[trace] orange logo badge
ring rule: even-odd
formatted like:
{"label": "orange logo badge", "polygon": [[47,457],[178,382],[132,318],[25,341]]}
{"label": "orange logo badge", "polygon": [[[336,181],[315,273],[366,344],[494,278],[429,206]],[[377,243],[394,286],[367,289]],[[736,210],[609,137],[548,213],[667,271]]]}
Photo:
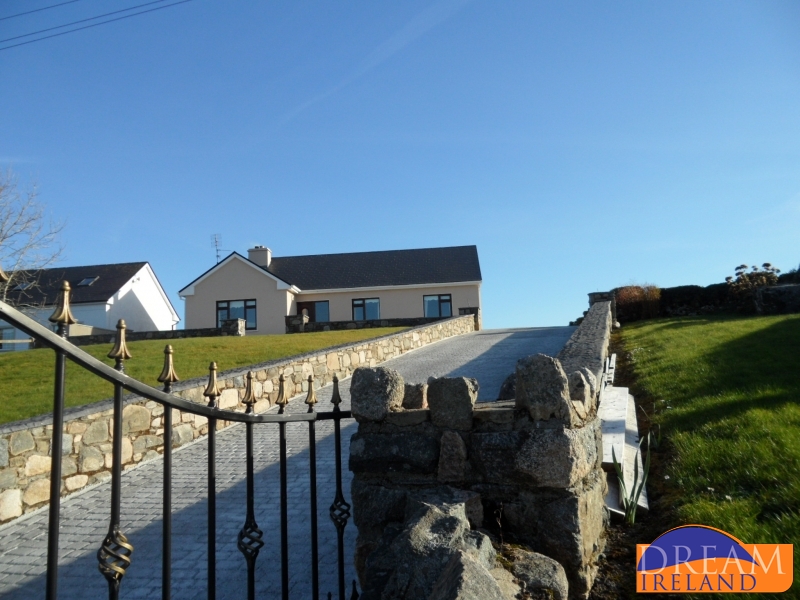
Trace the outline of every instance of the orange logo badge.
{"label": "orange logo badge", "polygon": [[637,544],[637,593],[725,593],[764,592],[779,593],[788,590],[793,580],[793,544],[746,544],[724,531],[701,525],[688,525],[673,529],[661,535],[651,544]]}

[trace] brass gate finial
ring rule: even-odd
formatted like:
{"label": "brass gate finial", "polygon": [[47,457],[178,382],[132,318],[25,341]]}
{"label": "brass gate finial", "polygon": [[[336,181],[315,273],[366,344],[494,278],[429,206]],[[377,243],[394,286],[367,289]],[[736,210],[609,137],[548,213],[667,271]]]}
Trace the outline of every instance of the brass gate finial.
{"label": "brass gate finial", "polygon": [[204,396],[209,398],[209,402],[208,406],[215,407],[216,403],[216,398],[220,396],[221,393],[217,383],[217,362],[211,362],[209,366],[209,378],[208,383],[203,393]]}
{"label": "brass gate finial", "polygon": [[164,351],[164,365],[161,373],[157,379],[159,382],[163,383],[165,387],[165,391],[171,390],[171,384],[180,380],[175,371],[173,363],[173,349],[171,345],[166,345]]}
{"label": "brass gate finial", "polygon": [[63,281],[61,288],[61,292],[55,305],[54,311],[49,318],[50,322],[66,326],[77,322],[72,314],[70,309],[69,298],[71,288],[70,285],[67,281]]}
{"label": "brass gate finial", "polygon": [[252,413],[254,405],[257,399],[253,390],[253,375],[252,371],[248,371],[246,378],[246,387],[244,395],[242,401],[247,407],[245,412],[248,414]]}
{"label": "brass gate finial", "polygon": [[333,410],[338,410],[338,406],[342,401],[339,390],[339,379],[335,374],[333,377],[333,389],[331,403],[333,403],[336,408]]}
{"label": "brass gate finial", "polygon": [[123,361],[132,358],[132,356],[128,350],[126,343],[126,337],[125,333],[126,329],[126,325],[124,319],[120,319],[116,325],[117,332],[114,346],[107,356],[116,360],[116,367],[120,372],[124,372]]}
{"label": "brass gate finial", "polygon": [[313,375],[308,375],[308,389],[307,396],[305,402],[309,407],[308,412],[310,413],[314,411],[314,406],[318,401],[316,394],[313,387]]}
{"label": "brass gate finial", "polygon": [[282,373],[279,378],[279,389],[278,396],[276,400],[276,404],[280,406],[278,413],[283,414],[288,401],[285,390],[285,375]]}
{"label": "brass gate finial", "polygon": [[2,266],[0,266],[0,283],[7,283],[9,280],[9,276],[3,271]]}

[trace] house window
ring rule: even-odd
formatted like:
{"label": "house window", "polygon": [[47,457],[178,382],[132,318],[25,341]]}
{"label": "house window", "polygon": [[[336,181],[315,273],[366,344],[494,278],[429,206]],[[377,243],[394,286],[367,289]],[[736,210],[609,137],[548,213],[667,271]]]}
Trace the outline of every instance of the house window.
{"label": "house window", "polygon": [[256,300],[251,299],[249,300],[239,300],[219,301],[216,303],[217,311],[217,327],[221,327],[223,321],[234,319],[244,319],[246,322],[246,330],[257,330],[256,309]]}
{"label": "house window", "polygon": [[17,284],[13,289],[13,291],[24,291],[34,286],[33,282],[24,282]]}
{"label": "house window", "polygon": [[89,277],[83,278],[79,283],[78,281],[77,287],[86,287],[90,286],[99,279],[99,276],[95,276],[91,277]]}
{"label": "house window", "polygon": [[427,295],[423,296],[424,314],[425,318],[432,317],[448,317],[452,316],[452,303],[450,294],[444,295]]}
{"label": "house window", "polygon": [[355,321],[368,320],[375,320],[380,319],[380,302],[379,298],[369,298],[365,299],[352,299],[352,306],[353,320]]}
{"label": "house window", "polygon": [[329,301],[316,301],[312,302],[297,302],[297,314],[300,316],[305,309],[309,317],[309,322],[330,322]]}

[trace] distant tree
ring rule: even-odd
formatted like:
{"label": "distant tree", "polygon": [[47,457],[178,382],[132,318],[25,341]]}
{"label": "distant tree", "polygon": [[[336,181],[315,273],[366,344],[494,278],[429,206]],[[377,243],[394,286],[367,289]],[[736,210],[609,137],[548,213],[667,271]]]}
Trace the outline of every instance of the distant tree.
{"label": "distant tree", "polygon": [[21,285],[27,285],[30,290],[37,286],[36,271],[50,266],[57,262],[63,251],[61,236],[64,226],[63,222],[53,221],[47,214],[45,208],[38,200],[38,192],[34,183],[22,190],[18,177],[9,169],[4,173],[0,172],[0,264],[5,272],[10,278],[6,284],[0,284],[0,299],[18,304],[25,304],[20,301],[14,302],[17,294],[9,296],[9,292]]}
{"label": "distant tree", "polygon": [[726,277],[729,291],[738,309],[748,313],[756,310],[755,301],[757,288],[777,284],[780,271],[770,263],[764,263],[760,269],[757,265],[750,267],[744,264],[737,266],[734,277]]}

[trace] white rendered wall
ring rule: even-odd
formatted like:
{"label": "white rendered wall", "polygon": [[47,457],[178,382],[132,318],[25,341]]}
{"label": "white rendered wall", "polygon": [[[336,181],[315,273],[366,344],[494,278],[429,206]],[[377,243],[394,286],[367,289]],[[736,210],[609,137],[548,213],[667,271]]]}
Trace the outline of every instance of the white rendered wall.
{"label": "white rendered wall", "polygon": [[[107,302],[74,304],[70,307],[73,315],[78,323],[114,331],[119,319],[125,319],[128,329],[135,331],[173,330],[179,320],[149,265],[146,265],[130,280]],[[27,309],[23,312],[43,325],[52,328],[52,324],[48,320],[53,311],[52,307],[36,309]],[[28,344],[14,344],[9,350],[28,350]],[[27,335],[15,329],[14,339],[29,339]],[[0,330],[10,326],[0,320]]]}
{"label": "white rendered wall", "polygon": [[149,266],[145,265],[138,273],[108,300],[104,324],[98,324],[86,321],[85,323],[114,330],[119,319],[124,319],[128,328],[135,331],[173,330],[179,320]]}

